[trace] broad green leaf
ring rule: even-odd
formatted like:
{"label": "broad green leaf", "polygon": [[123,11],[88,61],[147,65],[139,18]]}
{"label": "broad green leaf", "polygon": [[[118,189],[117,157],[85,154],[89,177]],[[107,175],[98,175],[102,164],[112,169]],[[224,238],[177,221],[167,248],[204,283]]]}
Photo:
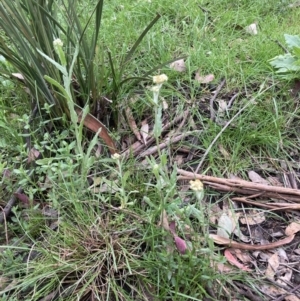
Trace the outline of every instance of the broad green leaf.
{"label": "broad green leaf", "polygon": [[296,47],[300,47],[300,37],[296,35],[292,35],[284,34],[285,40],[288,47],[291,48]]}
{"label": "broad green leaf", "polygon": [[296,65],[297,59],[290,54],[285,54],[287,55],[280,55],[274,58],[270,61],[270,64],[277,69],[277,73],[284,73],[292,71],[300,71],[300,67]]}
{"label": "broad green leaf", "polygon": [[300,58],[300,47],[294,47],[293,49],[293,53],[299,60]]}

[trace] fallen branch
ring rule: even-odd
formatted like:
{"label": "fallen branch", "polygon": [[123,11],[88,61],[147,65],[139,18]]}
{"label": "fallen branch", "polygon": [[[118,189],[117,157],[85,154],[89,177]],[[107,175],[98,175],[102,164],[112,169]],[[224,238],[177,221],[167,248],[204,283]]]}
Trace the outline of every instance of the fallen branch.
{"label": "fallen branch", "polygon": [[163,142],[157,146],[157,145],[150,148],[146,150],[146,151],[139,155],[141,158],[152,155],[160,150],[161,150],[167,147],[167,146],[180,141],[189,135],[202,132],[203,131],[199,130],[197,131],[192,131],[186,132],[175,137],[167,137],[164,142]]}
{"label": "fallen branch", "polygon": [[209,186],[213,189],[220,191],[246,195],[252,196],[255,192],[255,194],[259,194],[260,197],[271,198],[279,199],[287,201],[298,202],[299,202],[299,197],[297,196],[292,196],[283,194],[261,191],[258,192],[253,190],[248,189],[238,188],[228,186],[214,183],[206,182],[204,183]]}
{"label": "fallen branch", "polygon": [[230,200],[240,202],[253,205],[259,207],[270,209],[270,211],[275,211],[279,210],[281,211],[286,210],[284,211],[295,210],[300,210],[300,204],[281,203],[263,203],[255,201],[251,201],[246,198],[248,197],[235,197]]}
{"label": "fallen branch", "polygon": [[[145,144],[139,141],[137,141],[125,151],[123,152],[122,153],[122,157],[128,158],[131,153],[134,155],[141,151],[145,148]],[[166,132],[168,130],[175,124],[182,120],[187,113],[185,111],[184,113],[180,115],[175,118],[170,122],[165,125],[162,129],[162,133]],[[148,147],[151,143],[155,142],[155,139],[153,135],[153,131],[149,134],[150,138],[148,139],[147,140],[147,145]]]}
{"label": "fallen branch", "polygon": [[15,195],[15,194],[19,194],[23,193],[23,189],[21,187],[17,189],[17,190],[12,196],[4,208],[1,214],[0,215],[0,224],[3,224],[6,219],[10,213],[12,209],[12,208],[15,204],[18,199]]}
{"label": "fallen branch", "polygon": [[233,192],[237,192],[241,194],[249,194],[247,195],[261,194],[261,196],[266,196],[278,199],[292,200],[296,202],[300,202],[300,190],[298,189],[287,188],[278,186],[273,186],[260,184],[238,179],[232,179],[218,178],[216,177],[197,174],[180,169],[177,170],[179,175],[178,180],[189,180],[198,179],[202,181],[206,184],[215,189],[223,191]]}

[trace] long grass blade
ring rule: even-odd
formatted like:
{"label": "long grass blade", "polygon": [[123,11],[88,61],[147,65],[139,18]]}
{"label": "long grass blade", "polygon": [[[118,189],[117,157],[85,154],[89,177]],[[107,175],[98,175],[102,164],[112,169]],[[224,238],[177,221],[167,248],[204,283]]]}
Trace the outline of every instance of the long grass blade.
{"label": "long grass blade", "polygon": [[128,52],[126,56],[125,57],[124,61],[122,62],[122,66],[124,66],[131,58],[135,52],[137,48],[145,36],[153,26],[154,26],[161,16],[162,15],[158,14],[156,16],[149,24],[144,30],[130,50]]}

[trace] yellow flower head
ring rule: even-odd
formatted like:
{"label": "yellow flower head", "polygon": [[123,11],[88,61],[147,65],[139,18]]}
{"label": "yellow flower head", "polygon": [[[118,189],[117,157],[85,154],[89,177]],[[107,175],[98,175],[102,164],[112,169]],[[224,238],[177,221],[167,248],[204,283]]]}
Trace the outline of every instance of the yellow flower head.
{"label": "yellow flower head", "polygon": [[202,191],[203,189],[203,183],[198,179],[197,179],[193,181],[192,180],[188,183],[190,183],[190,189],[194,190],[195,191]]}
{"label": "yellow flower head", "polygon": [[160,75],[154,76],[153,77],[153,82],[156,84],[161,84],[167,81],[168,79],[167,75],[163,74]]}

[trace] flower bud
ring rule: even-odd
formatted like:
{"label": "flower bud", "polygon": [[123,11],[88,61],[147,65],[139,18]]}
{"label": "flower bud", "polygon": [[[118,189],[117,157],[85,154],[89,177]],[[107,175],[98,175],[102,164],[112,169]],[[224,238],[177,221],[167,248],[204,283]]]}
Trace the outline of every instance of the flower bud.
{"label": "flower bud", "polygon": [[167,81],[168,79],[167,75],[163,74],[160,75],[154,76],[153,77],[153,82],[156,84],[161,84]]}

